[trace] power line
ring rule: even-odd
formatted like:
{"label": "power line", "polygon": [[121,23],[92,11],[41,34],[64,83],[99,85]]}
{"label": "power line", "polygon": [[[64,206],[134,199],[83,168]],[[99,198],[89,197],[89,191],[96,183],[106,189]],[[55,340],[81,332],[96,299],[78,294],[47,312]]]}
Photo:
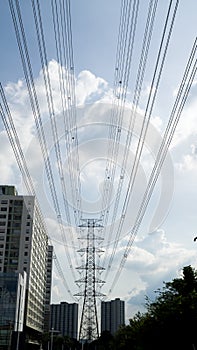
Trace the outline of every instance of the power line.
{"label": "power line", "polygon": [[[14,8],[13,1],[9,0],[10,9],[15,31],[18,46],[21,58],[24,73],[26,82],[28,89],[30,101],[31,106],[36,126],[39,141],[43,157],[47,178],[49,185],[50,190],[58,224],[59,224],[60,231],[62,239],[66,244],[63,246],[67,245],[67,241],[60,208],[54,178],[51,164],[48,152],[46,138],[41,116],[40,108],[35,86],[32,68],[27,43],[26,37],[21,14],[20,7],[18,0],[15,0],[16,9]],[[75,279],[75,275],[70,254],[68,249],[65,249],[66,256],[68,260],[69,266],[74,279]]]}
{"label": "power line", "polygon": [[[114,203],[113,211],[107,244],[106,249],[106,253],[104,259],[104,264],[107,257],[107,253],[112,237],[114,230],[114,225],[116,221],[123,185],[125,181],[125,171],[132,139],[134,126],[136,115],[138,105],[144,77],[147,60],[153,29],[154,22],[156,14],[157,5],[157,1],[150,1],[148,11],[143,40],[142,45],[141,53],[138,70],[134,92],[134,96],[132,105],[131,109],[131,113],[129,121],[128,131],[125,146],[125,151],[124,151],[119,180]],[[111,268],[111,264],[109,262],[108,266],[107,271]]]}
{"label": "power line", "polygon": [[132,2],[127,0],[122,2],[117,48],[115,68],[114,95],[114,100],[112,103],[112,108],[110,118],[110,123],[108,139],[108,146],[103,193],[102,200],[101,216],[100,217],[106,228],[109,216],[109,204],[111,199],[117,163],[117,159],[119,148],[124,107],[126,99],[132,56],[138,16],[139,1],[134,0],[132,8],[131,5]]}
{"label": "power line", "polygon": [[[66,217],[68,224],[68,231],[70,235],[71,239],[71,243],[74,248],[74,238],[72,230],[70,226],[71,224],[71,220],[70,211],[68,203],[67,198],[68,197],[67,192],[63,167],[61,147],[60,146],[56,118],[52,90],[50,76],[48,67],[48,63],[47,54],[42,21],[40,5],[38,0],[36,0],[36,5],[34,0],[32,0],[33,17],[35,22],[39,51],[41,62],[45,88],[46,92],[46,96],[50,119],[52,132],[53,140],[57,162],[58,171],[59,175],[59,179],[61,186],[61,190],[63,198],[64,209]],[[75,258],[76,264],[78,264],[77,257],[75,253]]]}
{"label": "power line", "polygon": [[118,269],[113,280],[112,285],[109,292],[111,292],[118,280],[121,272],[124,266],[130,252],[132,244],[140,226],[145,213],[146,209],[151,197],[156,183],[160,173],[161,168],[164,162],[168,150],[173,137],[182,112],[186,102],[193,82],[197,71],[197,38],[196,38],[193,45],[183,76],[177,95],[175,102],[173,106],[163,139],[160,146],[148,183],[136,218],[135,223],[130,233],[130,237],[128,241],[127,246],[125,250]]}
{"label": "power line", "polygon": [[[145,140],[150,120],[157,93],[160,80],[164,64],[166,58],[167,50],[172,32],[178,5],[178,1],[177,1],[173,10],[172,16],[170,17],[172,9],[172,1],[170,1],[165,21],[160,44],[156,60],[150,91],[147,102],[144,114],[143,121],[136,150],[133,164],[126,193],[121,212],[119,224],[116,232],[113,249],[109,260],[108,269],[108,273],[113,261],[125,219],[128,206],[133,190],[137,173],[142,152],[145,142]],[[127,147],[125,147],[126,152],[128,152],[130,144],[127,143]],[[128,133],[127,140],[129,139],[132,135],[132,133]]]}
{"label": "power line", "polygon": [[[156,58],[150,90],[146,106],[134,161],[122,206],[120,209],[120,200],[125,179],[125,172],[134,131],[135,122],[141,94],[149,52],[158,1],[150,0],[141,51],[129,123],[124,152],[121,165],[118,187],[114,202],[109,211],[115,177],[117,173],[117,162],[123,129],[122,125],[127,98],[132,58],[135,42],[135,38],[139,13],[139,1],[122,0],[114,79],[113,97],[108,138],[107,160],[106,164],[100,217],[104,225],[103,236],[107,241],[107,247],[104,262],[108,259],[106,274],[110,272],[120,239],[139,168],[140,161],[146,142],[146,137],[160,83],[169,44],[172,33],[179,1],[170,1],[161,39]],[[74,67],[70,5],[70,1],[56,0],[51,0],[51,4],[58,68],[60,93],[64,122],[65,147],[67,152],[67,156],[72,202],[75,206],[74,211],[70,213],[67,197],[68,196],[64,176],[61,149],[59,142],[58,132],[56,124],[54,103],[47,58],[46,47],[39,0],[31,0],[32,4],[46,93],[46,97],[50,118],[59,176],[59,180],[61,185],[65,212],[68,222],[73,222],[71,217],[73,214],[76,227],[82,217],[80,172],[79,165],[78,143]],[[34,116],[39,141],[41,148],[53,204],[62,235],[62,240],[67,246],[67,239],[64,232],[61,209],[51,164],[36,91],[23,23],[18,0],[15,0],[16,11],[12,0],[9,2],[25,77],[28,89],[32,111]],[[130,252],[131,246],[139,228],[158,178],[177,124],[186,101],[196,70],[196,66],[192,67],[192,72],[189,79],[189,71],[193,62],[192,57],[187,71],[176,99],[164,137],[159,149],[152,172],[133,227],[129,234],[129,238],[110,290],[114,288]],[[120,222],[114,235],[114,224],[119,211],[121,211]],[[67,252],[67,258],[74,277],[73,266],[69,252]],[[113,233],[114,241],[111,254],[109,254],[109,246]],[[110,218],[112,223],[108,231],[108,222]],[[74,244],[74,237],[70,231],[71,240]],[[30,187],[30,180],[25,180]],[[79,250],[84,253],[84,247]],[[12,147],[16,147],[15,140]],[[183,89],[187,84],[187,89]]]}
{"label": "power line", "polygon": [[71,190],[72,198],[75,208],[74,213],[76,226],[78,226],[82,217],[81,200],[81,194],[80,171],[79,166],[78,143],[78,137],[76,117],[76,103],[75,88],[74,65],[72,41],[71,15],[70,10],[70,1],[57,1],[51,0],[52,17],[54,30],[57,59],[59,63],[58,68],[61,101],[62,105],[62,112],[64,120],[65,134],[65,144],[68,157],[67,157]]}
{"label": "power line", "polygon": [[[20,171],[26,188],[28,193],[35,197],[36,208],[40,222],[40,223],[44,228],[45,232],[47,232],[46,224],[45,223],[39,202],[36,193],[34,186],[26,161],[20,142],[14,123],[8,104],[6,98],[3,88],[0,82],[0,95],[2,102],[0,105],[0,114],[12,148]],[[56,254],[54,249],[55,264],[65,287],[67,291],[73,299],[73,295],[70,291],[70,289],[63,273],[62,268]],[[51,241],[49,234],[48,236],[49,240]]]}

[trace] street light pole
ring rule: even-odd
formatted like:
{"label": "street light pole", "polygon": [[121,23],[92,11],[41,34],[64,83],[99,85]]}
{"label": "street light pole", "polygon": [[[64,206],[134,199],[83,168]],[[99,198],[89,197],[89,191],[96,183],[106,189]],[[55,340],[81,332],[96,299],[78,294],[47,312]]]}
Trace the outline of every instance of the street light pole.
{"label": "street light pole", "polygon": [[9,321],[9,350],[11,350],[12,340],[12,321]]}
{"label": "street light pole", "polygon": [[52,328],[51,331],[51,350],[53,350],[53,332],[54,328]]}

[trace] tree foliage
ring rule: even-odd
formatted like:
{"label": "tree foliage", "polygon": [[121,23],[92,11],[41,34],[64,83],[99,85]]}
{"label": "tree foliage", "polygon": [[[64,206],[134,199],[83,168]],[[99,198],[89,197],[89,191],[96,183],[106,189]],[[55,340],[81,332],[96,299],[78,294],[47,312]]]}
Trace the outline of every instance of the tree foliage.
{"label": "tree foliage", "polygon": [[42,346],[43,350],[47,350],[50,348],[51,350],[51,343],[53,343],[53,347],[52,348],[56,350],[74,350],[81,349],[81,344],[75,339],[71,338],[68,336],[57,335],[53,335],[53,339],[52,341],[51,333],[44,333],[43,335],[42,342]]}
{"label": "tree foliage", "polygon": [[[172,282],[164,282],[163,290],[157,289],[154,302],[146,297],[146,313],[138,313],[129,321],[129,325],[122,326],[114,337],[108,331],[104,331],[99,338],[91,343],[83,344],[83,350],[161,350],[197,350],[197,271],[189,265],[183,268],[182,277],[173,279]],[[80,349],[81,345],[75,340],[65,337],[54,337],[54,346],[56,350],[61,349]],[[49,335],[45,335],[43,343],[47,344],[49,340]]]}
{"label": "tree foliage", "polygon": [[147,312],[137,314],[130,320],[130,324],[128,326],[122,327],[116,335],[114,348],[118,350],[150,350],[162,349],[169,350],[174,349],[181,350],[197,350],[197,272],[190,265],[183,268],[183,274],[182,278],[176,278],[171,282],[164,283],[163,289],[156,291],[157,296],[153,302],[146,298],[146,306]]}

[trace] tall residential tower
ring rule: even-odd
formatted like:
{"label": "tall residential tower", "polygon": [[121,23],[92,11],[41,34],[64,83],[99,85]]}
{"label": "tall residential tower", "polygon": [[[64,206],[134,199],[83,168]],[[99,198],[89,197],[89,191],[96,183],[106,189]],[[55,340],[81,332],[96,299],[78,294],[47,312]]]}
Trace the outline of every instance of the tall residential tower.
{"label": "tall residential tower", "polygon": [[[46,295],[47,262],[48,254],[48,237],[38,208],[35,202],[35,197],[18,195],[14,186],[0,186],[0,278],[3,279],[6,274],[11,276],[18,273],[22,275],[26,272],[26,288],[25,299],[24,322],[24,329],[23,336],[20,340],[26,342],[26,349],[31,348],[30,344],[34,344],[34,348],[39,347],[39,340],[44,328],[44,319]],[[14,330],[13,320],[10,320],[9,327]],[[6,322],[6,316],[0,323]],[[6,324],[0,324],[1,328],[6,326]]]}
{"label": "tall residential tower", "polygon": [[125,302],[119,299],[120,298],[115,298],[117,299],[105,302],[103,300],[101,303],[101,332],[105,331],[105,330],[109,331],[113,336],[119,328],[120,326],[125,324]]}
{"label": "tall residential tower", "polygon": [[77,339],[78,327],[78,304],[76,303],[72,303],[62,302],[59,304],[52,304],[51,306],[50,319],[50,326],[51,330],[60,334],[63,336],[68,336],[72,338]]}

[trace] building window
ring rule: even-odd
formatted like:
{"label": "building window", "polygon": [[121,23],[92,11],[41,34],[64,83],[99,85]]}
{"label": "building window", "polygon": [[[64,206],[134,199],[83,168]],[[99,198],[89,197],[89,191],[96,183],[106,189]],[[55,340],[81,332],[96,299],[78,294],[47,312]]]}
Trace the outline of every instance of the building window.
{"label": "building window", "polygon": [[17,229],[13,229],[13,234],[18,235],[22,232],[21,231]]}
{"label": "building window", "polygon": [[21,220],[21,215],[14,215],[14,220]]}
{"label": "building window", "polygon": [[1,223],[0,221],[0,226],[5,226],[6,224],[5,220],[4,222],[3,220]]}
{"label": "building window", "polygon": [[7,211],[7,207],[1,207],[0,210],[3,211]]}
{"label": "building window", "polygon": [[20,200],[15,200],[14,203],[15,206],[22,206],[23,202]]}
{"label": "building window", "polygon": [[14,222],[12,226],[14,227],[12,228],[20,227],[21,225],[21,223]]}
{"label": "building window", "polygon": [[6,218],[6,214],[0,214],[0,219],[5,219]]}

